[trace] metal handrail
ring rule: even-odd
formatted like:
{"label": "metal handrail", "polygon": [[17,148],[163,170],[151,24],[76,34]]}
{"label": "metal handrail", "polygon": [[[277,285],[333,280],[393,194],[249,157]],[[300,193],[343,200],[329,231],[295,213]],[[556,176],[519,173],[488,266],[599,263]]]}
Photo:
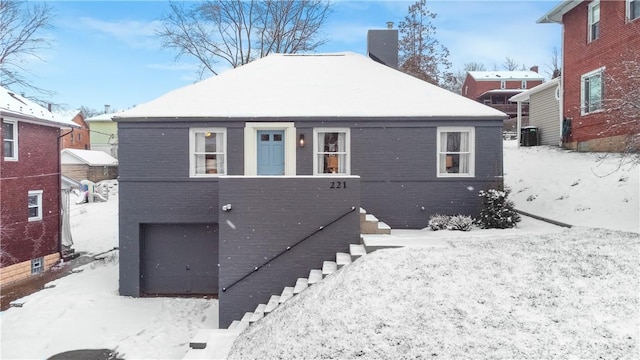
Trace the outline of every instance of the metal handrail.
{"label": "metal handrail", "polygon": [[312,237],[319,232],[323,230],[327,227],[332,225],[346,216],[350,213],[356,210],[356,208],[352,206],[350,210],[323,226],[321,226],[312,233],[290,246],[273,257],[261,265],[254,268],[253,270],[234,282],[230,285],[221,289],[224,292],[236,285],[247,278],[251,275],[270,263],[290,250],[305,241]]}

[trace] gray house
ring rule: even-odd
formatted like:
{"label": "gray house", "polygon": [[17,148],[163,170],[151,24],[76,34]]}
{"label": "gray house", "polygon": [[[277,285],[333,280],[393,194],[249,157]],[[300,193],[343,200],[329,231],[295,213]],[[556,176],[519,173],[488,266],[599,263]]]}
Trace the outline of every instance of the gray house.
{"label": "gray house", "polygon": [[354,52],[306,55],[271,55],[203,81],[173,91],[150,102],[118,114],[120,203],[120,294],[134,296],[162,294],[219,294],[220,326],[227,326],[231,321],[309,271],[340,251],[346,251],[349,243],[360,243],[359,207],[363,208],[394,228],[423,228],[432,214],[476,214],[479,210],[479,191],[502,183],[502,126],[506,114],[417,79]]}
{"label": "gray house", "polygon": [[[528,125],[537,127],[538,136],[540,145],[545,145],[558,146],[561,144],[562,122],[562,113],[560,110],[561,103],[560,99],[561,93],[560,82],[561,78],[557,78],[539,85],[514,96],[508,100],[516,102],[519,110],[523,103],[528,103],[529,112]],[[518,111],[517,122],[519,130],[522,123],[522,112]],[[520,136],[520,131],[518,130],[518,136]]]}

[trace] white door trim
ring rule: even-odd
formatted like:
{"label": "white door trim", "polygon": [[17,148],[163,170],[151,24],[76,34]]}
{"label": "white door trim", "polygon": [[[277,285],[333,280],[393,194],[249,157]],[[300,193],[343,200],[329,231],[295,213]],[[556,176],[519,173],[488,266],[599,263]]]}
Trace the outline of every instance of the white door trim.
{"label": "white door trim", "polygon": [[246,122],[244,130],[244,172],[245,176],[257,176],[257,130],[284,130],[284,135],[285,165],[284,176],[296,176],[296,132],[295,123],[291,122],[275,122],[271,123],[253,122]]}

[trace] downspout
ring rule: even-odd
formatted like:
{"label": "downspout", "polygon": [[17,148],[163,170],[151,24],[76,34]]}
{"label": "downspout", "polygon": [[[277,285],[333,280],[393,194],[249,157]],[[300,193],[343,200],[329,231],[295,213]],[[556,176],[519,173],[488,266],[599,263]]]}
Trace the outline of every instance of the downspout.
{"label": "downspout", "polygon": [[62,204],[61,193],[62,189],[61,170],[61,148],[60,142],[61,138],[69,134],[73,134],[74,128],[72,127],[70,131],[61,135],[57,137],[57,169],[58,187],[57,191],[58,205],[59,223],[58,230],[58,251],[60,255],[60,259],[63,260],[62,237],[62,228],[63,224],[62,211]]}
{"label": "downspout", "polygon": [[517,130],[516,128],[517,134],[516,133],[517,139],[517,145],[518,149],[520,147],[521,137],[521,133],[522,123],[521,125],[522,119],[522,100],[518,100],[517,103]]}
{"label": "downspout", "polygon": [[560,75],[559,78],[559,91],[558,89],[559,97],[559,107],[558,122],[560,138],[558,142],[560,147],[564,147],[563,138],[562,134],[563,134],[564,105],[564,81],[565,71],[564,67],[565,59],[564,48],[565,26],[563,21],[562,23],[561,40],[561,44],[562,48],[561,53],[562,58]]}

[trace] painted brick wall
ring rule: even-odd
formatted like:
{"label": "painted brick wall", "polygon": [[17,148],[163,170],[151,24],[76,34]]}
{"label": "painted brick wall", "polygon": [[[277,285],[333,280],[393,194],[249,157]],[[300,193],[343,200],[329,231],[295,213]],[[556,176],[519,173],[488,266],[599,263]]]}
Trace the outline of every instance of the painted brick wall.
{"label": "painted brick wall", "polygon": [[[250,311],[261,303],[267,303],[271,295],[279,295],[285,286],[294,286],[297,278],[308,277],[310,269],[320,269],[324,260],[335,260],[335,252],[348,252],[349,243],[360,243],[359,204],[360,186],[358,177],[251,177],[235,178],[220,178],[220,204],[232,204],[232,211],[220,213],[220,240],[219,321],[220,327],[226,327],[234,320],[239,320],[246,311]],[[314,232],[322,225],[326,228],[296,247],[288,251],[284,255],[226,291],[221,291],[266,261]],[[325,226],[347,212],[346,216],[332,225]],[[338,189],[336,183],[347,184],[341,185]]]}
{"label": "painted brick wall", "polygon": [[[18,122],[18,161],[5,161],[3,153],[1,160],[0,212],[2,232],[0,241],[3,249],[1,263],[2,267],[58,252],[60,215],[59,213],[60,175],[58,171],[59,157],[57,138],[59,132],[58,128],[42,126],[26,123]],[[28,194],[29,190],[42,190],[42,210],[43,220],[28,222]]]}
{"label": "painted brick wall", "polygon": [[625,1],[600,1],[600,38],[591,42],[587,41],[588,6],[591,1],[585,1],[563,16],[564,31],[563,69],[564,89],[564,115],[572,119],[572,135],[570,142],[587,142],[593,139],[610,137],[630,132],[630,126],[617,126],[621,116],[614,105],[606,111],[582,116],[580,111],[581,75],[605,66],[605,98],[610,99],[620,99],[631,89],[640,87],[638,80],[632,81],[624,70],[624,61],[640,61],[640,18],[628,23],[625,12]]}

